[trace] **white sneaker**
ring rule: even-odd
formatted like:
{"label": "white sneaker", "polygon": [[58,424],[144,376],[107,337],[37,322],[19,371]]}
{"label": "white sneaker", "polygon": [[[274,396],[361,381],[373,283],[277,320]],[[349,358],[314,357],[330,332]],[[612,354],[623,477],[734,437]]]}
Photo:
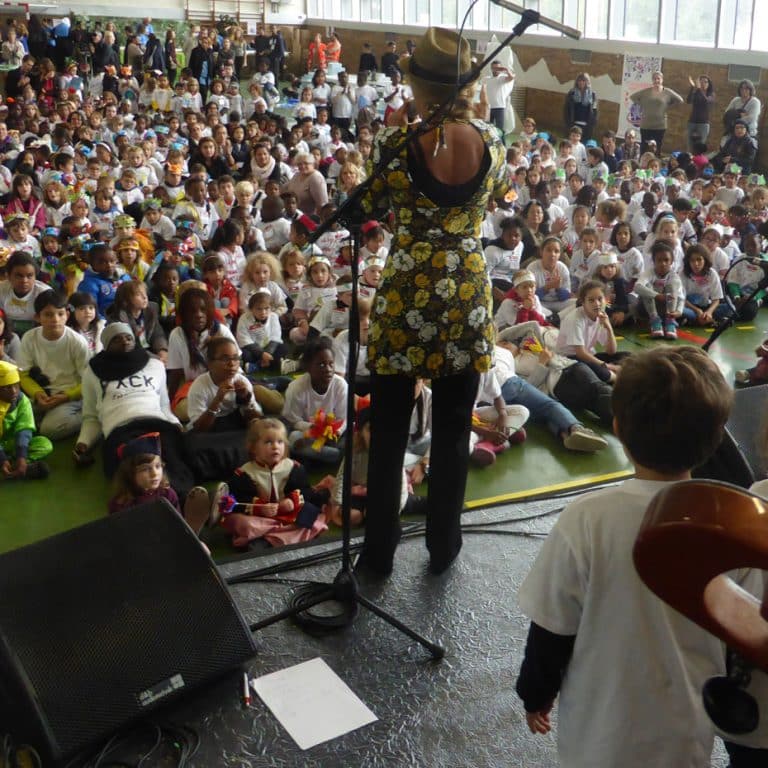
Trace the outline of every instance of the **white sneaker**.
{"label": "white sneaker", "polygon": [[735,374],[735,380],[737,383],[746,384],[750,382],[750,372],[747,370],[738,370]]}
{"label": "white sneaker", "polygon": [[280,369],[280,373],[283,375],[295,373],[299,370],[299,361],[286,358],[281,360]]}
{"label": "white sneaker", "polygon": [[607,447],[607,441],[592,430],[585,427],[579,424],[574,424],[568,434],[564,437],[563,442],[565,447],[570,450],[584,452],[597,452]]}

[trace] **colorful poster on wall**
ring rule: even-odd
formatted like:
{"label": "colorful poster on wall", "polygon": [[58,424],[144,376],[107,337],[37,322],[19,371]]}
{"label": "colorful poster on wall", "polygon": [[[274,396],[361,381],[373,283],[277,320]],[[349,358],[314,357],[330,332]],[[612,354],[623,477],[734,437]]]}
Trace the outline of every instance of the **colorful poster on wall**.
{"label": "colorful poster on wall", "polygon": [[631,95],[652,85],[652,74],[656,71],[660,71],[662,66],[662,58],[645,56],[625,55],[624,60],[618,128],[617,133],[622,136],[629,128],[638,128],[642,115],[642,109],[630,101]]}

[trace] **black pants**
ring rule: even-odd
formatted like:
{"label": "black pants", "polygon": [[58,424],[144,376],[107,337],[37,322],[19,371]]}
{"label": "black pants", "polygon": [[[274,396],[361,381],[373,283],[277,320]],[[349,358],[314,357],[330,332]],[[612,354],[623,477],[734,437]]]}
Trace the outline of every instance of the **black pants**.
{"label": "black pants", "polygon": [[143,434],[151,432],[160,432],[162,457],[171,485],[178,495],[182,504],[194,482],[193,472],[189,465],[184,440],[184,434],[178,426],[159,419],[148,418],[133,421],[115,428],[104,441],[102,449],[104,474],[109,478],[114,475],[121,461],[118,455],[119,446]]}
{"label": "black pants", "polygon": [[656,154],[660,156],[666,130],[660,130],[646,129],[640,128],[641,138],[641,153],[648,151],[648,141],[656,141]]}
{"label": "black pants", "polygon": [[167,76],[170,84],[172,87],[175,83],[177,75],[177,69],[173,68],[167,68]]}
{"label": "black pants", "polygon": [[259,345],[254,343],[241,348],[243,363],[257,365],[260,370],[273,370],[279,373],[281,360],[285,357],[286,349],[285,345],[281,343],[274,348],[272,352],[273,362],[266,368],[262,367],[261,362],[262,355],[265,350]]}
{"label": "black pants", "polygon": [[504,136],[504,121],[506,109],[504,108],[490,108],[490,122],[497,127],[503,140]]}
{"label": "black pants", "polygon": [[768,764],[768,750],[745,747],[724,740],[724,745],[729,756],[730,760],[729,768],[765,768]]}
{"label": "black pants", "polygon": [[597,415],[601,423],[610,428],[613,418],[611,406],[612,387],[600,379],[588,366],[580,361],[563,370],[559,380],[553,391],[554,396],[565,406],[570,410],[586,409],[591,411]]}
{"label": "black pants", "polygon": [[190,467],[197,482],[204,482],[214,480],[225,480],[239,467],[247,461],[246,436],[247,424],[238,410],[229,415],[215,419],[212,429],[206,432],[187,432],[185,438]]}
{"label": "black pants", "polygon": [[245,59],[245,56],[235,56],[234,61],[234,73],[239,81]]}
{"label": "black pants", "polygon": [[[426,527],[426,544],[434,562],[446,561],[459,552],[462,543],[460,517],[463,508],[469,457],[469,439],[472,411],[479,382],[479,374],[472,369],[462,373],[432,380],[432,434]],[[371,440],[368,475],[368,503],[364,549],[366,556],[374,567],[383,571],[390,570],[401,532],[399,514],[403,462],[414,401],[414,378],[401,375],[375,375],[371,376]]]}

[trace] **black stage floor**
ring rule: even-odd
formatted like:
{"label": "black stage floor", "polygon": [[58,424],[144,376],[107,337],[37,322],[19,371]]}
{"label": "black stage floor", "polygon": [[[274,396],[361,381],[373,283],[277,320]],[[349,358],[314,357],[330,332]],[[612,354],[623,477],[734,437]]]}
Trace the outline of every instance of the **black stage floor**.
{"label": "black stage floor", "polygon": [[[175,708],[172,719],[195,728],[201,737],[200,749],[190,764],[197,767],[310,768],[435,768],[448,766],[544,768],[557,765],[554,735],[535,738],[528,733],[514,687],[528,625],[517,608],[516,593],[540,545],[541,538],[487,533],[466,534],[462,553],[450,571],[438,578],[427,573],[427,553],[420,538],[403,541],[398,552],[395,574],[383,585],[361,591],[410,626],[448,648],[444,660],[434,663],[420,646],[363,609],[350,628],[316,639],[288,621],[261,630],[257,635],[258,653],[248,668],[255,677],[320,656],[378,716],[378,722],[302,753],[258,698],[249,710],[242,710],[239,695],[240,676],[233,676],[196,695],[193,700]],[[246,619],[256,621],[284,608],[291,588],[286,584],[264,583],[232,587]],[[466,514],[465,524],[525,517],[559,508],[562,500],[514,505]],[[222,566],[227,577],[275,561],[283,562],[307,554],[307,549]],[[484,530],[547,533],[556,518],[551,515],[518,523],[509,523]],[[290,579],[331,580],[339,568],[335,563],[285,574]],[[718,744],[712,765],[721,768],[728,764]]]}

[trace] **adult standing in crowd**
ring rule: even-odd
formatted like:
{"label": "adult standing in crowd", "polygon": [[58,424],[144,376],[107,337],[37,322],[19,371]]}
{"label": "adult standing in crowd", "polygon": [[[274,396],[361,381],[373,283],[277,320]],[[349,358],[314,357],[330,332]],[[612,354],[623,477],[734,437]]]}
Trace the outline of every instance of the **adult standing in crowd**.
{"label": "adult standing in crowd", "polygon": [[761,102],[755,95],[755,87],[753,82],[749,80],[742,80],[738,87],[738,95],[731,100],[727,107],[724,120],[726,133],[732,133],[736,120],[742,120],[746,123],[748,134],[757,139],[758,122],[761,112]]}
{"label": "adult standing in crowd", "polygon": [[151,70],[162,73],[166,68],[166,64],[163,45],[153,32],[148,35],[148,39],[143,60],[145,70]]}
{"label": "adult standing in crowd", "polygon": [[21,97],[24,87],[29,84],[33,84],[33,70],[35,63],[35,59],[29,54],[22,58],[21,66],[11,71],[7,74],[5,86],[5,96],[10,98],[17,99]]}
{"label": "adult standing in crowd", "polygon": [[669,107],[683,103],[684,99],[675,91],[663,85],[664,80],[662,71],[655,71],[652,76],[652,87],[638,91],[631,96],[631,101],[641,107],[643,112],[640,124],[641,140],[641,151],[648,151],[648,142],[652,141],[656,142],[656,154],[661,154],[663,142],[667,127],[667,115]]}
{"label": "adult standing in crowd", "polygon": [[[444,103],[454,90],[449,82],[472,72],[470,45],[451,30],[429,27],[406,63],[416,108],[431,129],[407,146],[402,143],[400,127],[383,128],[375,139],[373,163],[385,152],[398,147],[396,155],[361,204],[368,215],[380,208],[393,209],[395,234],[377,295],[376,310],[368,337],[368,363],[371,370],[372,411],[365,542],[359,566],[379,576],[389,574],[400,535],[399,513],[402,473],[417,378],[432,380],[432,437],[426,535],[431,570],[437,574],[447,569],[462,547],[460,516],[463,507],[468,465],[471,418],[481,373],[491,368],[494,342],[491,293],[479,234],[489,196],[502,197],[509,187],[504,145],[490,125],[472,116],[473,83],[466,84],[449,114],[434,120],[430,115],[430,105]],[[498,428],[504,433],[506,413],[499,417]]]}
{"label": "adult standing in crowd", "polygon": [[[515,76],[514,72],[503,66],[500,61],[496,60],[491,63],[491,75],[484,79],[485,91],[490,110],[490,122],[498,128],[503,141],[505,133],[505,119],[510,96],[513,90]],[[514,120],[509,130],[514,131]]]}
{"label": "adult standing in crowd", "polygon": [[311,72],[317,69],[326,69],[327,65],[326,49],[326,45],[323,41],[320,33],[317,33],[309,44],[308,48],[307,65],[307,72]]}
{"label": "adult standing in crowd", "polygon": [[295,157],[296,174],[281,188],[283,192],[291,192],[296,195],[298,208],[305,214],[317,214],[328,201],[327,183],[325,177],[316,169],[314,156],[309,153],[300,152]]}
{"label": "adult standing in crowd", "polygon": [[332,62],[339,63],[341,60],[342,45],[339,37],[336,32],[332,32],[329,36],[328,41],[326,44],[326,58],[327,62]]}
{"label": "adult standing in crowd", "polygon": [[229,34],[231,41],[234,58],[234,67],[235,77],[240,80],[242,71],[246,56],[247,44],[242,27],[238,24],[231,28]]}
{"label": "adult standing in crowd", "polygon": [[133,74],[138,80],[140,77],[143,58],[143,49],[136,34],[132,34],[127,37],[124,53],[123,65],[133,67]]}
{"label": "adult standing in crowd", "polygon": [[573,86],[566,95],[565,104],[565,133],[568,134],[572,126],[580,126],[582,133],[581,140],[585,143],[592,138],[595,125],[597,121],[598,99],[591,86],[591,81],[588,73],[580,73],[576,78]]}
{"label": "adult standing in crowd", "polygon": [[279,84],[282,71],[283,63],[287,54],[287,48],[285,40],[281,31],[276,25],[271,25],[271,34],[269,40],[270,51],[269,56],[270,64],[270,68],[274,75],[276,85]]}
{"label": "adult standing in crowd", "polygon": [[204,104],[207,99],[209,85],[213,79],[215,71],[215,66],[214,55],[208,34],[201,30],[197,47],[194,48],[190,57],[189,66],[193,76],[198,80],[201,97]]}
{"label": "adult standing in crowd", "polygon": [[397,71],[402,75],[402,71],[399,64],[400,55],[396,51],[397,46],[396,41],[389,40],[386,45],[386,50],[381,59],[381,70],[385,75],[390,76],[393,71]]}
{"label": "adult standing in crowd", "polygon": [[98,33],[94,33],[92,45],[92,65],[94,74],[98,74],[104,71],[106,66],[114,66],[117,70],[119,67],[119,57],[114,48],[115,37],[113,32],[109,31],[105,31],[102,38]]}
{"label": "adult standing in crowd", "polygon": [[176,32],[171,28],[167,28],[166,33],[164,47],[165,62],[166,70],[170,85],[174,85],[176,78],[178,69],[178,65],[176,49]]}
{"label": "adult standing in crowd", "polygon": [[691,106],[691,112],[687,126],[688,138],[688,148],[691,153],[695,153],[695,145],[699,143],[706,144],[710,132],[711,112],[715,97],[714,88],[711,80],[708,75],[703,74],[698,77],[696,82],[689,76],[690,89],[686,100]]}

